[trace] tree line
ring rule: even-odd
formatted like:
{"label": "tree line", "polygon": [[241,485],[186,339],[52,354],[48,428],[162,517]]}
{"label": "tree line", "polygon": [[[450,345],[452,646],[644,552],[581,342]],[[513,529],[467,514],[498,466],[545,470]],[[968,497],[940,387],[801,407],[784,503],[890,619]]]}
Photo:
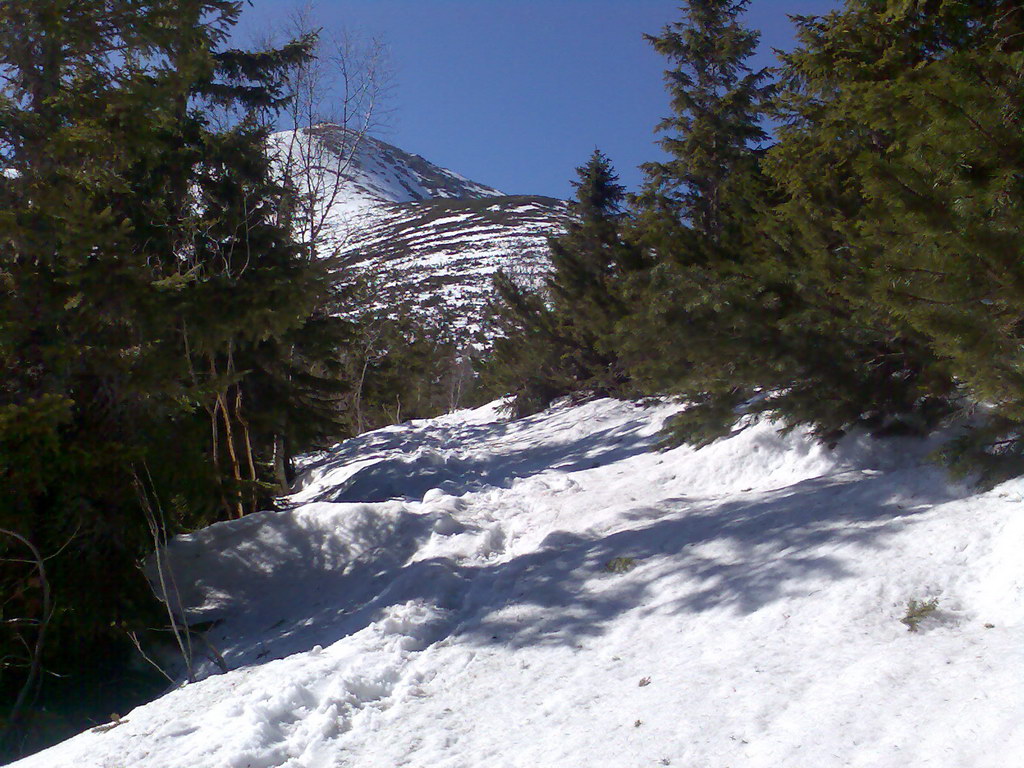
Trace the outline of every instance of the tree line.
{"label": "tree line", "polygon": [[941,455],[955,470],[989,482],[1024,472],[1024,325],[1020,290],[1024,282],[1024,120],[1024,9],[1009,0],[849,0],[827,16],[794,16],[798,44],[771,68],[755,71],[749,66],[759,35],[742,24],[748,0],[687,0],[678,19],[647,40],[665,58],[670,114],[656,127],[665,158],[644,165],[644,187],[630,197],[619,184],[608,159],[598,151],[577,172],[574,226],[553,242],[552,272],[543,291],[530,290],[500,275],[496,311],[503,334],[487,373],[497,390],[513,391],[512,410],[526,414],[572,392],[630,396],[676,394],[689,404],[668,429],[668,443],[704,444],[727,433],[741,414],[771,416],[790,428],[803,425],[828,444],[855,428],[875,434],[927,434],[943,426],[956,428]]}

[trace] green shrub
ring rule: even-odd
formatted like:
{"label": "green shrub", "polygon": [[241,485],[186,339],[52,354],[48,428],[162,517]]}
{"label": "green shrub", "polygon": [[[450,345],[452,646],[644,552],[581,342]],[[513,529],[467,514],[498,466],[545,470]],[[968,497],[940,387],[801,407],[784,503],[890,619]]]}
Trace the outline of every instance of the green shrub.
{"label": "green shrub", "polygon": [[634,557],[615,557],[608,561],[605,566],[605,570],[610,573],[621,574],[627,573],[636,567],[637,563]]}
{"label": "green shrub", "polygon": [[937,609],[938,603],[937,597],[926,601],[918,601],[912,598],[908,601],[906,614],[900,621],[905,624],[910,632],[917,632],[920,623]]}

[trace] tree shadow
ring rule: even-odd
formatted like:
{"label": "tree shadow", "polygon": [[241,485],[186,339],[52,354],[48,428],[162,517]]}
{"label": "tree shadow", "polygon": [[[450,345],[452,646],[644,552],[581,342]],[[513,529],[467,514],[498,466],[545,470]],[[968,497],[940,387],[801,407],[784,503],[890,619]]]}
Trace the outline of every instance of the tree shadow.
{"label": "tree shadow", "polygon": [[[606,633],[621,615],[649,604],[658,611],[695,615],[720,609],[744,616],[788,597],[805,595],[825,580],[858,579],[864,572],[856,556],[857,549],[880,548],[934,505],[963,496],[967,491],[950,487],[936,468],[919,468],[870,475],[854,472],[806,480],[773,492],[721,501],[678,497],[624,513],[640,526],[603,535],[553,532],[531,553],[483,564],[459,564],[445,557],[410,561],[433,528],[434,518],[424,514],[396,514],[393,526],[357,553],[318,548],[316,532],[299,526],[274,545],[288,551],[287,561],[299,564],[287,585],[287,562],[267,569],[250,564],[246,572],[233,574],[228,584],[246,583],[245,594],[224,607],[232,636],[213,639],[230,645],[225,655],[231,666],[258,663],[335,642],[360,631],[414,600],[434,608],[434,619],[407,630],[413,646],[422,647],[449,636],[478,646],[501,643],[513,648],[554,645],[573,646]],[[606,438],[580,441],[562,459],[579,463],[592,447],[608,443]],[[614,557],[632,557],[639,566],[627,574],[609,574],[604,567]],[[663,602],[664,578],[676,581],[679,596],[670,603]],[[916,483],[894,481],[894,475],[914,473]],[[239,552],[236,565],[245,570],[245,553]],[[386,505],[350,505],[364,511]],[[378,530],[380,521],[368,520],[365,526]],[[533,466],[533,458],[523,458],[523,468]]]}
{"label": "tree shadow", "polygon": [[[336,469],[344,469],[357,460],[366,463],[343,481],[302,501],[352,502],[375,502],[397,499],[420,500],[428,490],[437,489],[456,496],[493,487],[508,488],[514,481],[549,471],[571,472],[603,466],[649,451],[657,442],[657,437],[643,434],[646,424],[636,421],[621,423],[561,441],[553,441],[547,436],[525,443],[519,439],[516,449],[482,454],[477,447],[486,442],[497,446],[535,428],[529,419],[513,422],[443,426],[424,433],[395,430],[380,431],[356,438],[354,446],[346,444],[335,454],[306,466],[308,484]],[[451,445],[473,446],[470,451],[454,450]]]}
{"label": "tree shadow", "polygon": [[[527,611],[530,623],[517,622],[514,610],[480,616],[459,630],[478,642],[493,642],[495,637],[513,646],[577,644],[580,638],[599,636],[622,614],[659,598],[662,578],[686,580],[680,597],[657,610],[694,614],[723,608],[742,616],[789,597],[804,595],[825,580],[859,578],[864,570],[844,545],[882,549],[891,537],[913,524],[918,515],[935,505],[964,495],[945,484],[937,470],[923,470],[934,475],[933,489],[909,500],[892,494],[892,476],[821,478],[807,480],[749,501],[732,500],[717,504],[680,498],[666,500],[663,507],[633,510],[637,519],[657,515],[649,525],[596,538],[564,533],[551,536],[539,550],[497,567],[498,573],[477,576],[509,583],[497,604],[543,609]],[[612,587],[594,590],[594,579],[613,557],[629,557],[656,570],[646,577],[641,569],[623,575],[605,574]]]}

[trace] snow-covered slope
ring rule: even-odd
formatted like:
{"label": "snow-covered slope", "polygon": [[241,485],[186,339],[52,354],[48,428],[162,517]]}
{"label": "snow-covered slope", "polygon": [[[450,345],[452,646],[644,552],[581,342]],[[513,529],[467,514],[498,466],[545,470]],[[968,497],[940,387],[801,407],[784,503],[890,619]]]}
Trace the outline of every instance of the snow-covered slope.
{"label": "snow-covered slope", "polygon": [[565,202],[540,196],[507,196],[482,199],[437,199],[396,204],[382,208],[377,216],[363,220],[362,226],[351,229],[342,264],[377,276],[381,289],[376,298],[378,308],[393,308],[400,302],[409,301],[421,312],[452,325],[472,331],[478,326],[491,291],[491,278],[499,268],[514,273],[520,278],[539,282],[549,263],[548,237],[560,231],[569,218]]}
{"label": "snow-covered slope", "polygon": [[[872,442],[851,437],[830,452],[798,431],[782,436],[769,423],[754,424],[701,450],[649,451],[672,406],[601,400],[507,423],[490,407],[368,433],[310,461],[291,508],[219,524],[176,541],[171,550],[189,619],[217,622],[207,635],[232,670],[222,674],[208,658],[199,663],[202,678],[130,713],[117,725],[96,729],[16,764],[21,768],[374,767],[456,768],[678,766],[903,768],[910,766],[1017,768],[1024,753],[1024,558],[1024,481],[1014,481],[984,494],[950,483],[922,458],[930,446],[907,440]],[[937,604],[912,633],[903,622],[911,599]]]}
{"label": "snow-covered slope", "polygon": [[438,166],[417,155],[411,154],[374,137],[331,124],[322,124],[308,129],[278,133],[271,136],[271,155],[279,159],[292,159],[300,165],[300,182],[308,172],[341,174],[344,191],[335,202],[339,206],[353,210],[369,208],[379,204],[399,203],[437,198],[470,199],[502,196],[502,191],[471,181],[452,171]]}
{"label": "snow-covered slope", "polygon": [[282,167],[290,167],[301,186],[317,189],[330,200],[326,244],[340,254],[343,267],[369,277],[375,288],[376,307],[384,311],[406,304],[436,318],[443,311],[445,322],[461,327],[477,328],[493,273],[500,268],[519,273],[538,273],[548,264],[547,238],[562,231],[568,218],[566,202],[540,196],[509,196],[370,136],[359,136],[338,126],[322,125],[305,131],[278,133],[272,139],[271,151]]}

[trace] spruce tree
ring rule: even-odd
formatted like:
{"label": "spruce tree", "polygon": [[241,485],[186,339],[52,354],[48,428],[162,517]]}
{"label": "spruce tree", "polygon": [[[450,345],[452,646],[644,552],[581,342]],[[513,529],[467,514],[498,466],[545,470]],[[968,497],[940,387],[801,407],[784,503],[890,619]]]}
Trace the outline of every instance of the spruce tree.
{"label": "spruce tree", "polygon": [[[884,111],[865,111],[865,96],[875,84],[915,70],[927,57],[944,55],[954,39],[936,33],[936,8],[893,10],[884,3],[864,1],[827,17],[798,19],[802,47],[784,57],[782,89],[770,105],[783,124],[778,145],[763,153],[742,141],[758,135],[753,127],[727,132],[728,121],[708,122],[722,131],[712,141],[695,129],[697,120],[680,121],[679,127],[705,137],[699,142],[677,141],[694,156],[678,158],[683,195],[664,192],[673,164],[655,164],[644,196],[641,234],[655,265],[632,289],[638,300],[646,299],[651,310],[631,316],[625,326],[636,372],[650,389],[671,389],[702,405],[683,415],[676,431],[682,438],[702,441],[721,433],[735,417],[735,406],[757,394],[744,408],[770,411],[791,425],[807,424],[829,441],[856,424],[878,431],[927,428],[950,410],[954,385],[949,368],[919,328],[903,321],[874,299],[873,281],[886,275],[877,246],[864,248],[870,197],[861,163],[891,153],[893,133],[876,120]],[[692,183],[693,168],[715,168],[703,159],[705,146],[735,148],[722,156],[736,158],[726,185]],[[689,39],[713,41],[709,28],[728,41],[744,37],[693,12],[687,18],[698,26]],[[759,90],[750,72],[738,94],[760,94],[759,98],[740,98],[736,103],[767,108],[768,89]],[[686,35],[664,35],[661,44],[669,50],[709,52],[711,45],[684,47]],[[706,103],[708,98],[688,92],[674,102],[685,105]],[[692,89],[699,76],[675,80]],[[639,343],[647,339],[668,339],[658,347]],[[739,9],[737,4],[714,4],[722,11]],[[689,72],[707,71],[709,65],[696,63]],[[751,52],[749,43],[731,50]],[[911,242],[913,229],[901,234]],[[727,193],[701,194],[719,188]]]}
{"label": "spruce tree", "polygon": [[490,305],[492,327],[496,333],[492,351],[481,372],[485,387],[496,396],[512,395],[508,407],[513,416],[520,417],[539,412],[548,406],[554,399],[571,391],[562,367],[562,362],[567,346],[559,334],[558,324],[546,298],[540,290],[517,281],[500,270],[494,277],[495,296]]}
{"label": "spruce tree", "polygon": [[577,168],[577,180],[572,182],[576,192],[569,208],[574,218],[567,224],[565,233],[550,240],[551,273],[547,280],[554,322],[566,344],[562,364],[574,390],[588,390],[601,395],[621,394],[626,386],[627,375],[619,363],[614,344],[614,325],[626,312],[619,289],[624,275],[638,268],[639,252],[623,238],[627,219],[624,211],[625,191],[606,156],[596,149],[585,165]]}
{"label": "spruce tree", "polygon": [[[286,434],[294,451],[338,428],[328,419],[312,427],[338,383],[330,379],[337,325],[325,319],[327,267],[307,260],[287,230],[274,223],[273,206],[282,193],[270,176],[261,112],[286,100],[283,72],[296,58],[308,55],[308,39],[276,51],[244,52],[222,47],[241,5],[223,0],[84,3],[44,0],[0,6],[0,144],[5,172],[0,178],[0,417],[0,527],[17,535],[0,539],[0,583],[11,598],[3,605],[7,632],[0,640],[0,682],[6,694],[39,683],[38,663],[70,671],[123,638],[123,626],[143,619],[155,607],[137,564],[155,544],[147,513],[159,518],[158,537],[259,506],[270,495],[277,452]],[[35,616],[37,574],[16,565],[21,540],[29,542],[45,559],[54,612]],[[49,620],[45,659],[31,658],[24,653],[41,618]],[[17,728],[22,712],[10,713],[9,725]],[[318,327],[308,343],[303,328]]]}
{"label": "spruce tree", "polygon": [[614,334],[615,322],[627,312],[620,293],[624,275],[638,268],[639,251],[624,238],[627,218],[623,208],[626,193],[606,156],[596,149],[586,164],[576,169],[575,198],[569,205],[573,217],[563,234],[550,239],[551,267],[543,293],[515,283],[507,275],[499,273],[494,284],[498,295],[495,314],[501,337],[496,343],[489,375],[492,387],[515,391],[514,413],[521,416],[542,409],[558,396],[584,392],[605,396],[625,393],[629,378],[619,359]]}
{"label": "spruce tree", "polygon": [[655,131],[664,135],[658,143],[670,159],[643,165],[647,180],[640,198],[641,208],[650,215],[670,216],[669,224],[680,223],[714,244],[722,240],[735,216],[736,196],[729,191],[755,165],[757,147],[767,139],[762,124],[769,87],[766,70],[752,71],[747,63],[756,50],[760,34],[741,25],[740,19],[750,0],[690,0],[682,5],[682,19],[665,27],[660,35],[644,37],[671,65],[664,75],[672,113],[658,124]]}
{"label": "spruce tree", "polygon": [[763,340],[747,316],[760,299],[747,271],[759,216],[757,209],[767,195],[760,167],[761,145],[767,139],[762,126],[772,88],[766,71],[753,71],[747,63],[757,47],[758,33],[743,27],[740,18],[749,3],[720,0],[694,0],[683,5],[681,19],[648,40],[671,64],[664,76],[673,113],[656,126],[667,160],[645,164],[646,184],[634,201],[638,218],[632,234],[644,250],[644,267],[628,279],[626,294],[631,311],[619,324],[621,344],[632,373],[643,391],[680,393],[692,401],[706,403],[705,413],[714,412],[718,431],[731,419],[731,406],[742,397],[743,379],[751,377],[740,369],[754,364],[742,350],[755,349],[754,359],[760,359]]}
{"label": "spruce tree", "polygon": [[[147,589],[134,567],[149,538],[132,490],[131,463],[143,457],[145,444],[169,440],[169,423],[179,411],[174,399],[182,393],[160,355],[160,329],[169,317],[158,308],[152,265],[166,256],[134,235],[147,219],[132,186],[139,169],[154,161],[171,120],[159,106],[180,87],[158,73],[144,74],[129,57],[113,61],[109,51],[139,48],[157,56],[164,18],[157,7],[137,8],[128,3],[93,4],[44,2],[0,6],[0,70],[3,74],[0,137],[5,172],[0,183],[0,270],[4,287],[0,295],[0,454],[9,460],[0,476],[0,526],[16,535],[0,540],[4,555],[0,577],[5,595],[2,678],[5,694],[42,682],[32,671],[53,661],[56,649],[64,648],[63,664],[77,652],[88,658],[136,603],[145,603]],[[37,613],[40,574],[17,567],[11,558],[24,559],[16,536],[24,538],[45,560],[52,610],[44,616]],[[5,737],[22,725],[23,710],[9,712]],[[35,649],[45,627],[47,654],[42,660]],[[136,119],[142,104],[153,107],[146,121]],[[36,691],[8,701],[33,701]],[[159,215],[157,201],[145,213]],[[178,468],[190,465],[187,452]]]}
{"label": "spruce tree", "polygon": [[[787,189],[786,219],[799,228],[801,241],[813,259],[815,280],[830,284],[859,326],[869,325],[901,343],[891,347],[885,365],[900,374],[891,383],[914,386],[915,399],[908,411],[930,403],[946,410],[980,400],[996,407],[988,427],[961,442],[993,474],[1001,456],[1007,468],[1024,466],[1017,428],[1021,415],[1018,318],[1020,269],[1012,255],[1020,251],[1020,166],[1020,9],[1013,3],[941,2],[895,6],[857,1],[826,19],[801,19],[803,46],[786,60],[792,86],[784,101],[789,121],[772,172]],[[875,400],[883,413],[896,403],[884,401],[885,388],[875,388]]]}

